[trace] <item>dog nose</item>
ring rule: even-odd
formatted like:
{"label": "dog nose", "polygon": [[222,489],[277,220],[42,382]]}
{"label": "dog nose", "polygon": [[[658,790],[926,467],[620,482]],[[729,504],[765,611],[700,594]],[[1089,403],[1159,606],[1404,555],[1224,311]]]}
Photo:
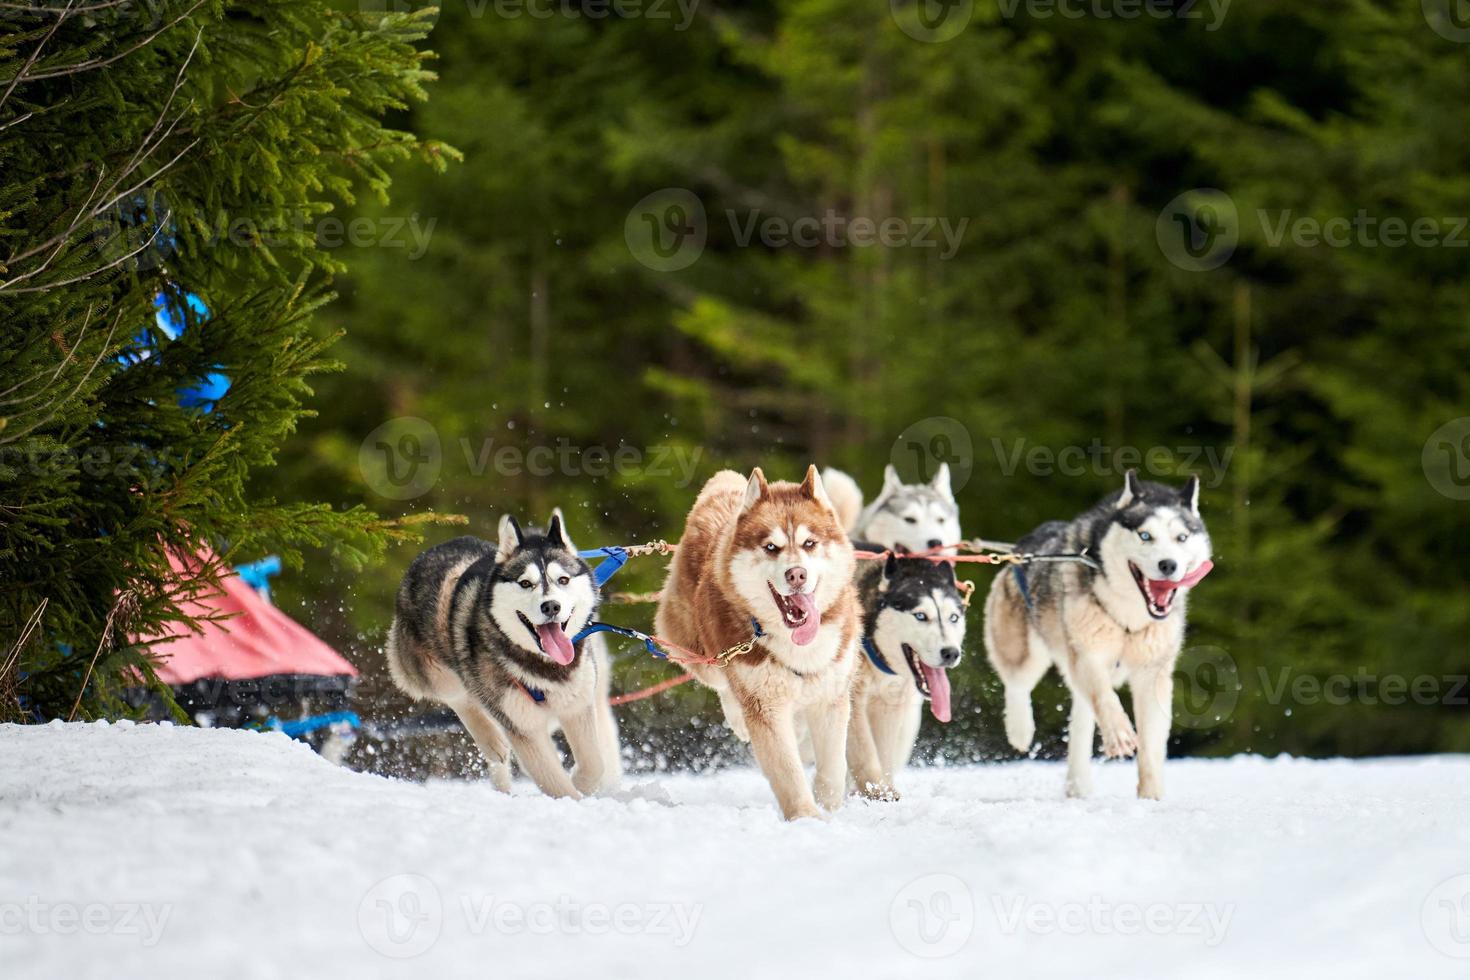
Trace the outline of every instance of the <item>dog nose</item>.
{"label": "dog nose", "polygon": [[549,620],[557,618],[561,611],[561,604],[555,600],[548,600],[541,603],[540,607],[542,614],[546,616]]}
{"label": "dog nose", "polygon": [[928,548],[933,549],[941,547],[944,543],[938,539],[930,539],[927,543]]}
{"label": "dog nose", "polygon": [[1158,566],[1160,573],[1166,577],[1171,577],[1176,571],[1178,567],[1177,562],[1171,559],[1163,559],[1158,562]]}
{"label": "dog nose", "polygon": [[796,566],[789,569],[785,572],[785,579],[788,585],[793,589],[798,591],[802,589],[806,582],[807,573],[805,568],[801,566]]}
{"label": "dog nose", "polygon": [[940,654],[942,665],[947,668],[953,666],[958,663],[961,657],[961,652],[959,648],[955,647],[948,647],[941,649]]}

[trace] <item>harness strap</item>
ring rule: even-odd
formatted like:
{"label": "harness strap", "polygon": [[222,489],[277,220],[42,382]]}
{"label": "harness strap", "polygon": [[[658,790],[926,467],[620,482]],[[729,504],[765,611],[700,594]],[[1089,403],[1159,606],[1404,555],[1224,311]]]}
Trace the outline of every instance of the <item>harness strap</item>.
{"label": "harness strap", "polygon": [[647,652],[660,659],[667,659],[666,655],[656,644],[653,638],[647,634],[630,628],[620,627],[600,622],[591,622],[585,628],[573,637],[573,644],[579,643],[592,634],[600,632],[611,632],[643,643]]}
{"label": "harness strap", "polygon": [[583,559],[602,558],[593,570],[595,584],[600,588],[616,574],[628,561],[631,556],[627,548],[611,546],[582,551],[577,554]]}
{"label": "harness strap", "polygon": [[534,702],[539,704],[545,701],[546,696],[544,692],[539,689],[529,686],[519,680],[515,680],[516,685]]}
{"label": "harness strap", "polygon": [[1025,566],[1018,564],[1011,564],[1010,569],[1028,611],[1034,610],[1034,603],[1029,590]]}
{"label": "harness strap", "polygon": [[863,650],[869,659],[880,672],[889,675],[897,676],[896,672],[889,665],[879,652],[870,637],[864,636],[861,641]]}

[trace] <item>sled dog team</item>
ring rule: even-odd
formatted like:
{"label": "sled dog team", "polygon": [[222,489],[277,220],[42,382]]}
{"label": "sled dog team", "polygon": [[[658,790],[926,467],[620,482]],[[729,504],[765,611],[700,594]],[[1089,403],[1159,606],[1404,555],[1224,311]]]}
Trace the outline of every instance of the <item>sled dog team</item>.
{"label": "sled dog team", "polygon": [[[928,484],[904,485],[890,466],[879,495],[869,504],[849,475],[812,466],[799,484],[724,471],[709,479],[693,505],[661,593],[655,621],[657,634],[707,659],[746,643],[750,650],[726,664],[692,663],[686,668],[718,695],[727,727],[750,746],[785,818],[817,817],[838,807],[851,789],[871,799],[897,799],[896,780],[913,751],[925,702],[940,723],[951,720],[949,669],[960,661],[965,637],[965,603],[950,565],[912,557],[858,562],[855,549],[917,554],[963,540],[947,466]],[[1199,512],[1199,478],[1178,489],[1140,480],[1130,470],[1122,487],[1070,522],[1048,522],[1019,540],[1016,551],[1041,556],[1086,555],[1090,558],[1000,567],[985,602],[983,642],[1004,684],[1006,738],[1021,753],[1030,750],[1035,730],[1029,693],[1054,664],[1072,693],[1066,792],[1074,797],[1088,794],[1095,732],[1107,757],[1137,756],[1139,797],[1159,799],[1171,717],[1172,673],[1184,640],[1187,593],[1212,568],[1210,539]],[[509,790],[511,755],[544,793],[575,798],[615,787],[620,775],[619,735],[609,704],[609,660],[601,633],[573,640],[595,617],[600,596],[591,568],[579,556],[558,509],[544,529],[524,528],[506,515],[495,543],[465,536],[427,550],[412,563],[400,587],[386,650],[393,679],[410,696],[440,701],[454,710],[484,755],[495,787]],[[551,739],[560,727],[575,763],[568,774]],[[1116,690],[1126,682],[1131,690],[1132,722]]]}

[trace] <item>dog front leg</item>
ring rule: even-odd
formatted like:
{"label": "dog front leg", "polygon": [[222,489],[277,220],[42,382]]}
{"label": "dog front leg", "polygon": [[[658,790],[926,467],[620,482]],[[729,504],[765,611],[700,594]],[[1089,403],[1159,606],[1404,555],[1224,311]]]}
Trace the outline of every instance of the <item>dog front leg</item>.
{"label": "dog front leg", "polygon": [[825,705],[818,705],[806,711],[815,757],[814,795],[818,803],[829,812],[840,807],[845,795],[847,772],[846,746],[852,712],[851,690],[844,684],[840,695]]}
{"label": "dog front leg", "polygon": [[561,719],[563,730],[574,760],[574,765],[571,781],[576,790],[585,795],[591,794],[599,789],[607,772],[606,753],[606,740],[602,731],[600,706],[595,704],[583,710]]}
{"label": "dog front leg", "polygon": [[859,793],[868,798],[882,800],[897,800],[897,794],[885,778],[869,715],[869,706],[864,702],[853,705],[850,714],[847,743],[848,765]]}
{"label": "dog front leg", "polygon": [[532,780],[546,795],[557,798],[564,797],[580,799],[582,795],[573,784],[562,766],[549,733],[543,730],[531,733],[511,733],[511,743],[516,756]]}
{"label": "dog front leg", "polygon": [[752,750],[775,795],[783,816],[787,820],[821,816],[802,767],[795,735],[793,706],[788,702],[775,703],[753,700],[746,702],[743,713],[749,733]]}
{"label": "dog front leg", "polygon": [[1163,799],[1163,770],[1172,718],[1173,676],[1167,666],[1151,669],[1134,676],[1130,681],[1134,711],[1139,739],[1137,791],[1139,798],[1158,800]]}
{"label": "dog front leg", "polygon": [[1070,680],[1074,688],[1074,696],[1085,698],[1092,706],[1101,735],[1104,754],[1109,757],[1125,757],[1133,755],[1138,747],[1138,739],[1133,727],[1111,682],[1111,669],[1117,658],[1113,655],[1091,651],[1074,651]]}
{"label": "dog front leg", "polygon": [[502,729],[480,705],[471,700],[448,702],[450,706],[470,734],[485,759],[492,784],[499,792],[509,792],[511,785],[509,762],[510,746]]}

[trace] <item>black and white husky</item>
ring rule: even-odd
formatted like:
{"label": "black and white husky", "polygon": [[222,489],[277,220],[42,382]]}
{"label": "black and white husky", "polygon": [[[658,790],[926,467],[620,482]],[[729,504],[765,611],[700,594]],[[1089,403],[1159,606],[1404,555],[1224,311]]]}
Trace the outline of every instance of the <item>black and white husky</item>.
{"label": "black and white husky", "polygon": [[[922,705],[927,700],[936,719],[948,723],[951,715],[950,688],[947,670],[960,662],[966,627],[964,603],[951,566],[921,558],[890,557],[884,562],[862,562],[856,576],[864,622],[864,662],[855,677],[847,746],[849,769],[859,793],[874,799],[897,799],[894,774],[908,761]],[[877,550],[872,546],[858,544],[858,549]]]}
{"label": "black and white husky", "polygon": [[[1053,663],[1072,692],[1067,789],[1070,796],[1085,796],[1091,789],[1090,763],[1096,727],[1101,729],[1103,750],[1110,758],[1138,754],[1138,796],[1153,799],[1163,798],[1162,768],[1171,724],[1173,672],[1184,639],[1187,595],[1211,568],[1211,541],[1199,511],[1199,480],[1192,476],[1182,490],[1140,480],[1129,470],[1123,487],[1071,522],[1045,523],[1016,544],[1018,552],[1042,554],[1074,554],[1086,550],[1099,567],[1079,562],[1039,563],[995,577],[986,604],[985,641],[989,657],[1005,685],[1005,723],[1008,740],[1019,751],[1028,751],[1036,733],[1029,693]],[[1131,689],[1135,723],[1130,723],[1115,688],[1126,682]]]}
{"label": "black and white husky", "polygon": [[[574,644],[573,637],[593,619],[600,598],[592,573],[568,539],[560,511],[556,511],[545,531],[522,530],[511,516],[501,518],[497,545],[468,535],[431,548],[413,561],[400,587],[386,651],[394,683],[411,696],[440,701],[454,710],[486,758],[492,783],[500,790],[509,791],[511,753],[539,788],[549,796],[574,798],[617,785],[620,769],[617,729],[608,703],[609,673],[606,646],[599,634]],[[565,734],[576,765],[568,777],[550,735],[559,726]]]}

